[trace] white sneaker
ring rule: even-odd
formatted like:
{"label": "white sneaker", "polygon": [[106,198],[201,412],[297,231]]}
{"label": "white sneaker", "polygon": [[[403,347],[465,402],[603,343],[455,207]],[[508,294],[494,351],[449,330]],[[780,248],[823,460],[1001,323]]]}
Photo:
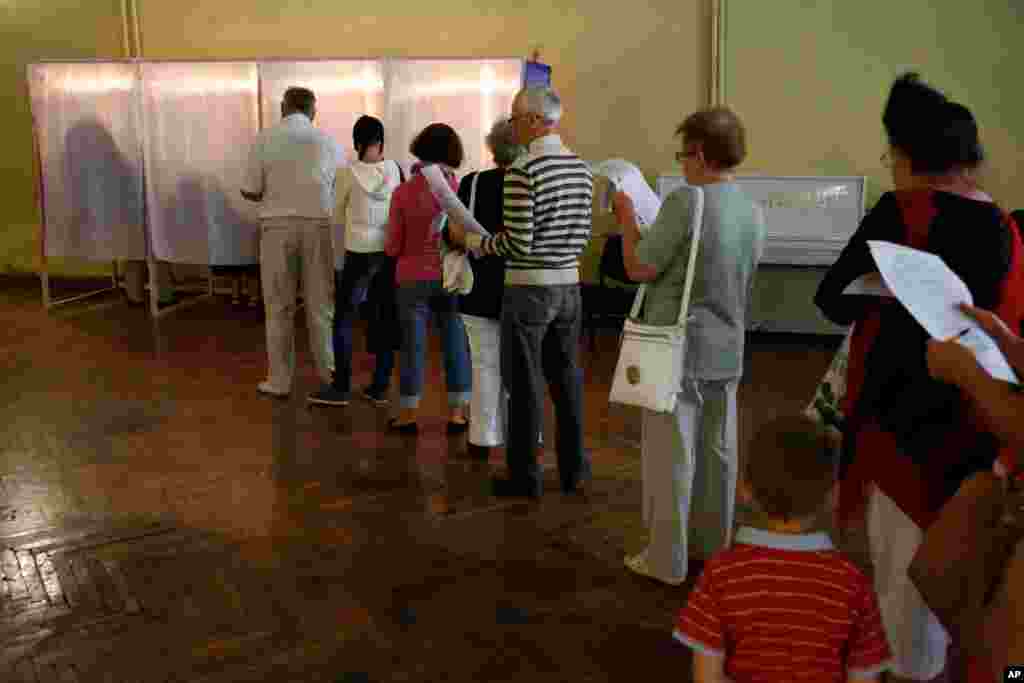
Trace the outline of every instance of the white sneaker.
{"label": "white sneaker", "polygon": [[643,576],[674,586],[677,586],[685,583],[685,577],[672,579],[659,576],[653,573],[648,566],[646,556],[646,550],[635,556],[625,558],[625,566],[632,571]]}
{"label": "white sneaker", "polygon": [[264,394],[279,398],[288,397],[290,392],[285,391],[283,392],[275,389],[269,384],[271,383],[265,381],[260,383],[257,390]]}

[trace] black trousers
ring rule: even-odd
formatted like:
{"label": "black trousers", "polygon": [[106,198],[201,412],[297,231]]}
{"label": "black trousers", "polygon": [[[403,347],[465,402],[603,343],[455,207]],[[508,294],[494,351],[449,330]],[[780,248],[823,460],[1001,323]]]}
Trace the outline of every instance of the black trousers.
{"label": "black trousers", "polygon": [[351,391],[353,345],[353,325],[362,303],[367,300],[372,304],[367,332],[367,348],[377,356],[373,384],[373,389],[387,389],[394,363],[394,352],[399,347],[400,337],[394,282],[394,260],[382,252],[364,253],[347,251],[342,271],[336,271],[335,306],[333,341],[335,359],[334,388],[344,392]]}
{"label": "black trousers", "polygon": [[510,478],[539,492],[542,488],[542,474],[537,461],[538,435],[543,427],[545,382],[550,391],[556,414],[556,449],[562,490],[573,489],[580,481],[590,477],[590,465],[583,448],[583,380],[579,360],[579,343],[582,315],[582,299],[579,285],[552,286],[505,286],[502,309],[500,364],[503,380],[510,395],[509,416],[509,436],[506,453]]}

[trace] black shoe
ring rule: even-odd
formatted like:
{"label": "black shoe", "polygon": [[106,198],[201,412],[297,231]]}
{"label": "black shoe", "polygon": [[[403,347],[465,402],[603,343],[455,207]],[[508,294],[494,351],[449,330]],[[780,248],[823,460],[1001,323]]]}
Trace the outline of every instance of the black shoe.
{"label": "black shoe", "polygon": [[447,424],[447,435],[456,435],[464,433],[469,429],[469,421],[464,419],[462,422],[450,421]]}
{"label": "black shoe", "polygon": [[563,495],[570,496],[577,496],[586,497],[589,493],[589,488],[586,482],[581,481],[573,485],[566,486],[563,483],[562,490]]}
{"label": "black shoe", "polygon": [[361,394],[364,399],[379,407],[388,405],[390,401],[387,395],[387,389],[381,389],[370,386],[362,390]]}
{"label": "black shoe", "polygon": [[309,395],[307,401],[312,404],[332,406],[348,406],[351,398],[349,392],[340,391],[329,385],[324,385],[320,390]]}
{"label": "black shoe", "polygon": [[541,496],[541,487],[506,478],[492,478],[492,495],[501,498],[520,497],[534,499],[539,499]]}
{"label": "black shoe", "polygon": [[490,457],[490,447],[480,446],[470,443],[467,446],[467,455],[474,460],[484,461],[488,461]]}
{"label": "black shoe", "polygon": [[391,418],[388,422],[388,427],[389,431],[397,432],[397,433],[409,435],[414,435],[418,434],[418,423],[414,422],[399,424],[397,418]]}
{"label": "black shoe", "polygon": [[[576,495],[585,496],[589,493],[590,483],[592,476],[588,468],[574,480],[570,482],[566,481],[561,481],[561,488],[564,495]],[[587,455],[587,462],[589,462],[589,452]]]}
{"label": "black shoe", "polygon": [[700,577],[704,570],[706,560],[694,558],[689,558],[688,561],[687,577],[694,579],[696,579]]}

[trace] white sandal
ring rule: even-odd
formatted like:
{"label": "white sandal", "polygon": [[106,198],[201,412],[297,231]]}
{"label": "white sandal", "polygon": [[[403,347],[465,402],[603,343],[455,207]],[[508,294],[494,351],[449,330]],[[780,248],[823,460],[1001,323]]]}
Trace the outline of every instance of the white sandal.
{"label": "white sandal", "polygon": [[672,586],[678,586],[686,582],[686,578],[676,579],[671,579],[660,577],[651,572],[647,564],[646,557],[646,550],[639,554],[631,557],[626,557],[624,563],[627,568],[638,574]]}

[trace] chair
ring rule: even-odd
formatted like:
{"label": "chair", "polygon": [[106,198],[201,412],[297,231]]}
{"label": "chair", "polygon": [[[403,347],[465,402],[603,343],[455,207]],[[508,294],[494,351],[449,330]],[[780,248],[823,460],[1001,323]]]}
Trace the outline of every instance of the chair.
{"label": "chair", "polygon": [[596,349],[596,334],[598,326],[603,326],[610,321],[615,323],[616,328],[620,327],[629,314],[635,295],[637,283],[629,278],[625,270],[622,234],[608,234],[602,249],[598,272],[598,284],[584,289],[584,324],[590,338],[590,347],[592,351]]}

